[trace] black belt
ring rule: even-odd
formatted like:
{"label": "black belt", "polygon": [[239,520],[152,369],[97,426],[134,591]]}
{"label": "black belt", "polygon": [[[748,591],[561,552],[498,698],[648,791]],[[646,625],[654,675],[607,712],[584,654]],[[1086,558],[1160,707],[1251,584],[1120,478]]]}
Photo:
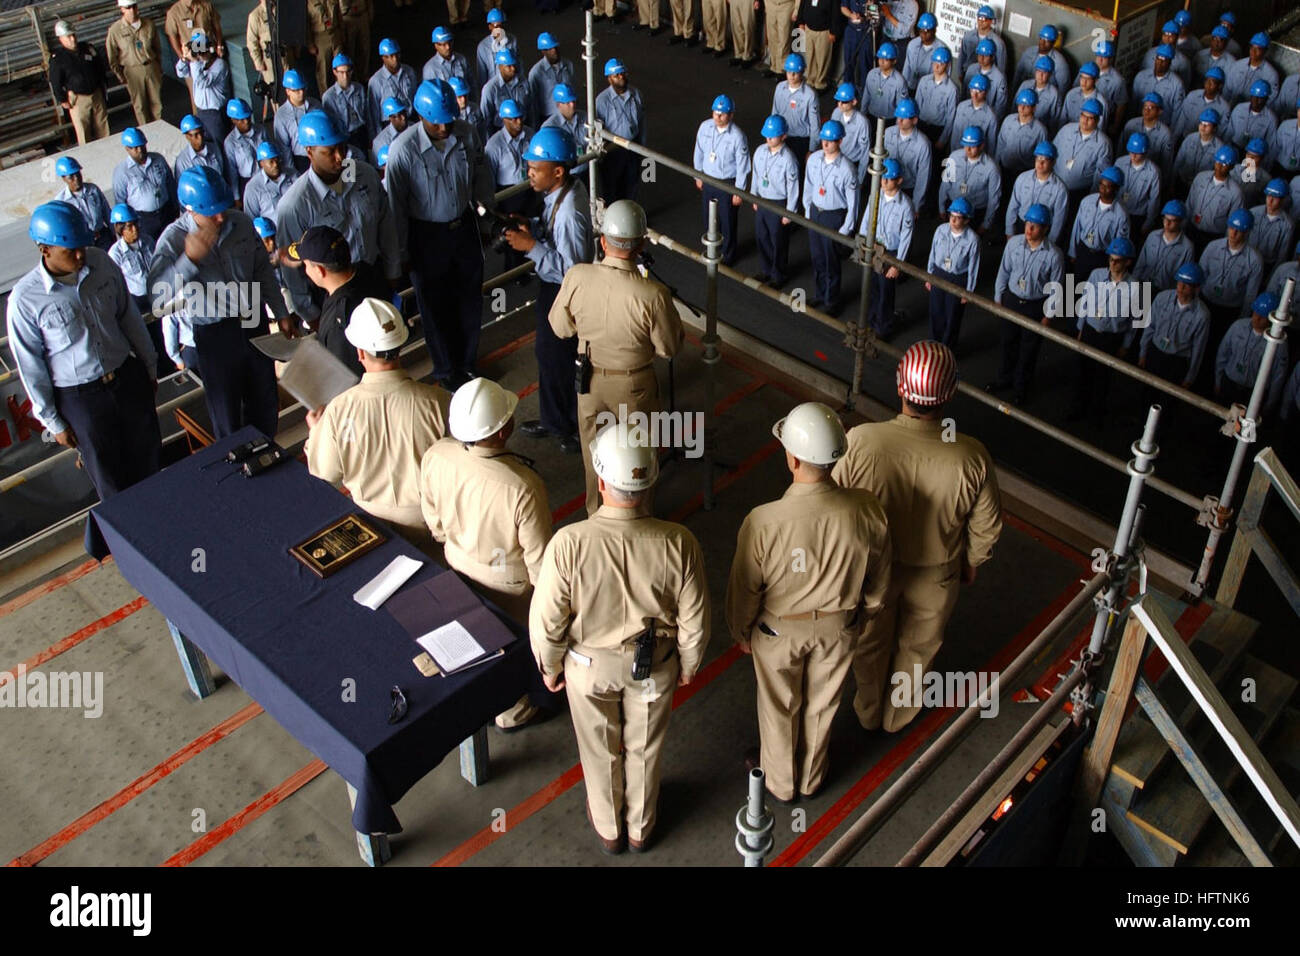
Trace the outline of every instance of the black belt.
{"label": "black belt", "polygon": [[471,210],[467,209],[462,215],[456,219],[447,221],[440,221],[424,220],[413,216],[410,221],[416,223],[428,226],[434,226],[443,227],[449,229],[456,229],[467,223],[471,216]]}
{"label": "black belt", "polygon": [[107,390],[115,388],[119,381],[126,362],[117,369],[90,381],[70,386],[55,386],[57,391],[77,394]]}
{"label": "black belt", "polygon": [[1023,307],[1024,306],[1035,305],[1040,304],[1046,301],[1046,297],[1027,299],[1008,293],[1011,299]]}

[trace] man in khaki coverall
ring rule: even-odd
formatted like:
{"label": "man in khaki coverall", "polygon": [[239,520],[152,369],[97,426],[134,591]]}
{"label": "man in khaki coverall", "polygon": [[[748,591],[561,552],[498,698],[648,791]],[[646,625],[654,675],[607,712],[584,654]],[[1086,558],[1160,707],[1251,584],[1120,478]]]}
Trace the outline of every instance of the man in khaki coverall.
{"label": "man in khaki coverall", "polygon": [[[266,84],[273,85],[276,81],[273,58],[270,51],[273,40],[269,24],[266,0],[259,0],[248,16],[245,39],[246,47],[255,69]],[[285,68],[292,64],[284,63]]]}
{"label": "man in khaki coverall", "polygon": [[758,4],[757,0],[729,0],[730,25],[733,55],[729,65],[749,67],[757,60],[759,38],[756,26]]}
{"label": "man in khaki coverall", "polygon": [[600,504],[590,451],[600,412],[630,415],[637,411],[649,413],[660,409],[658,382],[654,366],[655,355],[671,359],[680,348],[685,335],[669,289],[657,281],[640,275],[635,263],[647,235],[643,208],[631,200],[619,200],[605,211],[601,243],[605,258],[597,264],[581,263],[568,269],[549,315],[551,327],[560,339],[577,335],[579,356],[589,349],[593,370],[589,392],[578,396],[579,435],[586,474],[588,515],[595,514]]}
{"label": "man in khaki coverall", "polygon": [[943,421],[943,406],[956,391],[956,364],[952,352],[939,342],[921,341],[907,349],[896,374],[903,413],[888,422],[863,424],[850,431],[848,452],[835,468],[834,479],[846,487],[866,488],[879,497],[888,516],[894,544],[894,569],[884,611],[868,626],[852,665],[858,690],[853,705],[864,728],[898,731],[916,717],[922,687],[913,687],[917,671],[923,676],[942,644],[945,626],[955,606],[960,583],[973,583],[977,566],[988,560],[1001,531],[1000,503],[993,463],[985,447],[975,439],[957,433]]}
{"label": "man in khaki coverall", "polygon": [[[475,378],[456,390],[449,407],[450,437],[438,441],[425,453],[420,470],[421,510],[435,540],[443,542],[446,564],[475,582],[507,615],[522,625],[527,625],[528,608],[552,525],[545,485],[529,460],[505,449],[513,428],[517,396],[486,378]],[[526,695],[509,710],[496,717],[497,727],[509,731],[524,727],[540,713]]]}
{"label": "man in khaki coverall", "polygon": [[702,0],[701,8],[706,48],[714,52],[715,57],[720,57],[724,54],[727,46],[728,5],[727,0]]}
{"label": "man in khaki coverall", "polygon": [[[686,527],[650,517],[644,510],[644,495],[658,477],[656,449],[621,441],[618,426],[610,425],[597,435],[591,447],[603,505],[592,518],[559,529],[546,549],[531,606],[529,625],[531,644],[547,687],[555,692],[566,686],[586,785],[588,816],[606,854],[621,852],[625,821],[628,847],[636,853],[646,849],[657,819],[661,753],[672,706],[674,687],[690,684],[699,667],[708,638],[709,598],[700,544]],[[632,676],[639,643],[648,650],[649,676],[641,680]]]}
{"label": "man in khaki coverall", "polygon": [[126,85],[137,123],[141,126],[161,118],[161,44],[159,34],[152,22],[139,16],[136,0],[116,0],[123,16],[109,27],[105,40],[105,52],[109,68]]}
{"label": "man in khaki coverall", "polygon": [[341,0],[341,11],[343,19],[343,44],[342,49],[353,61],[356,76],[364,79],[370,76],[371,27],[373,19],[373,0]]}
{"label": "man in khaki coverall", "polygon": [[318,93],[322,95],[332,84],[332,60],[343,44],[343,19],[339,0],[307,0],[307,10],[312,40],[306,49],[316,57]]}
{"label": "man in khaki coverall", "polygon": [[848,440],[834,412],[821,403],[804,403],[772,429],[784,446],[792,483],[780,499],[753,509],[740,527],[727,591],[726,619],[735,642],[753,658],[756,677],[761,753],[746,762],[763,767],[770,794],[781,803],[816,794],[825,780],[830,732],[863,623],[880,611],[891,577],[891,536],[884,510],[871,492],[839,487],[831,478],[831,467],[844,453]]}
{"label": "man in khaki coverall", "polygon": [[[401,364],[399,350],[410,332],[392,303],[368,297],[354,310],[344,335],[358,349],[358,359],[366,370],[360,383],[335,397],[322,409],[312,410],[307,417],[310,433],[305,450],[310,474],[332,483],[345,485],[358,507],[388,523],[412,543],[431,554],[437,554],[421,510],[420,465],[427,450],[445,434],[450,397],[444,389],[413,380]],[[313,250],[304,248],[298,255],[312,261]]]}

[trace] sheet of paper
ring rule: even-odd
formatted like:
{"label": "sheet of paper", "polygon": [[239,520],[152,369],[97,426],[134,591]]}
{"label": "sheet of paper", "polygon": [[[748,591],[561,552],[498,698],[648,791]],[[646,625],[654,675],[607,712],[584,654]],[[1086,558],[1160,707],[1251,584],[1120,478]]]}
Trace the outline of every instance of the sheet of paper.
{"label": "sheet of paper", "polygon": [[305,339],[299,344],[280,377],[279,383],[309,410],[324,407],[332,398],[358,383],[360,379],[320,343],[312,339]]}
{"label": "sheet of paper", "polygon": [[452,621],[419,638],[416,642],[429,653],[443,672],[452,672],[470,663],[485,653],[482,647],[459,621]]}
{"label": "sheet of paper", "polygon": [[358,603],[375,611],[422,566],[423,562],[405,555],[400,555],[395,558],[377,575],[354,594],[353,599]]}
{"label": "sheet of paper", "polygon": [[1028,37],[1031,31],[1032,21],[1030,17],[1020,13],[1012,12],[1009,18],[1008,32],[1021,36]]}
{"label": "sheet of paper", "polygon": [[287,362],[292,359],[297,349],[308,338],[289,338],[277,332],[251,338],[251,344],[261,352],[276,361]]}

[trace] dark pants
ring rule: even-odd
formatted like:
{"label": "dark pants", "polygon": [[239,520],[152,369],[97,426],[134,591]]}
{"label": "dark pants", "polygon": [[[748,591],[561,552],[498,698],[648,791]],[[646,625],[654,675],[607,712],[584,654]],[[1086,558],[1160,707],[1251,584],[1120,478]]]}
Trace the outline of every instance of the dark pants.
{"label": "dark pants", "polygon": [[1222,237],[1225,233],[1215,233],[1201,230],[1193,224],[1189,223],[1184,226],[1184,232],[1192,242],[1197,259],[1202,254],[1209,243],[1218,238]]}
{"label": "dark pants", "polygon": [[217,152],[222,155],[223,163],[225,160],[223,144],[229,128],[227,119],[223,110],[196,109],[194,114],[204,128],[207,137],[216,148]]}
{"label": "dark pants", "polygon": [[1254,379],[1247,385],[1237,383],[1224,375],[1220,398],[1223,404],[1227,406],[1238,403],[1248,410],[1253,389]]}
{"label": "dark pants", "polygon": [[166,227],[175,218],[167,205],[158,210],[150,211],[134,210],[138,218],[138,225],[140,234],[149,236],[156,241]]}
{"label": "dark pants", "polygon": [[181,357],[187,369],[202,379],[202,371],[199,362],[198,351],[192,346],[181,346]]}
{"label": "dark pants", "polygon": [[259,330],[243,329],[240,318],[233,317],[205,325],[196,323],[193,327],[196,351],[204,372],[203,378],[206,401],[215,438],[219,440],[247,425],[255,427],[266,437],[274,439],[278,430],[278,395],[273,361],[250,345],[249,338]]}
{"label": "dark pants", "polygon": [[860,95],[866,78],[874,62],[872,55],[872,36],[870,30],[856,27],[847,23],[844,28],[843,41],[844,67],[843,79],[852,83]]}
{"label": "dark pants", "polygon": [[[889,279],[883,273],[872,276],[871,294],[867,312],[869,325],[878,336],[885,337],[892,335],[895,330],[895,298],[897,279]],[[889,251],[893,254],[897,251]]]}
{"label": "dark pants", "polygon": [[295,154],[291,156],[291,160],[297,174],[300,176],[304,175],[310,166],[310,160],[305,156],[300,156]]}
{"label": "dark pants", "polygon": [[755,226],[755,234],[760,256],[761,271],[774,286],[784,284],[788,276],[789,227],[781,224],[781,216],[761,208],[756,211]]}
{"label": "dark pants", "polygon": [[1075,276],[1077,281],[1086,281],[1095,269],[1108,267],[1109,258],[1105,251],[1092,249],[1080,243],[1072,272]]}
{"label": "dark pants", "polygon": [[1146,360],[1146,370],[1159,377],[1173,384],[1181,386],[1186,379],[1189,371],[1190,357],[1182,357],[1165,352],[1153,346],[1148,349]]}
{"label": "dark pants", "polygon": [[130,355],[116,372],[115,380],[107,385],[99,382],[54,390],[55,407],[74,435],[87,474],[102,501],[160,470],[161,435],[149,373],[138,358]]}
{"label": "dark pants", "polygon": [[934,149],[938,150],[940,146],[946,130],[944,126],[936,125],[918,121],[918,128],[924,133]]}
{"label": "dark pants", "polygon": [[[1002,362],[998,377],[998,382],[1010,385],[1018,396],[1024,396],[1032,382],[1038,354],[1042,344],[1042,337],[1007,320],[1002,327]],[[1002,303],[1008,308],[1034,321],[1041,322],[1044,316],[1045,299],[1022,299],[1007,292]]]}
{"label": "dark pants", "polygon": [[[1072,410],[1080,414],[1087,410],[1099,419],[1105,414],[1112,371],[1086,355],[1078,354],[1077,359],[1077,376]],[[1082,342],[1108,354],[1115,355],[1123,343],[1123,334],[1118,332],[1099,332],[1085,321],[1082,331]]]}
{"label": "dark pants", "polygon": [[370,154],[373,138],[369,136],[368,130],[366,126],[362,126],[349,132],[348,137],[348,143],[354,146],[367,156]]}
{"label": "dark pants", "polygon": [[[964,315],[965,306],[961,302],[959,297],[933,287],[929,294],[929,314],[932,339],[942,343],[955,351]],[[966,276],[935,269],[934,276],[964,287],[967,281]]]}
{"label": "dark pants", "polygon": [[577,416],[577,398],[575,380],[577,349],[577,336],[562,339],[556,336],[547,317],[560,288],[558,284],[540,282],[535,305],[537,329],[535,352],[538,368],[538,388],[541,424],[552,434],[561,437],[576,436],[578,431]]}
{"label": "dark pants", "polygon": [[801,136],[787,135],[786,144],[793,154],[799,166],[800,171],[802,172],[808,156],[810,145],[810,136]]}
{"label": "dark pants", "polygon": [[451,224],[410,219],[408,246],[411,256],[411,278],[432,363],[434,380],[451,380],[455,383],[472,376],[476,361],[482,321],[483,254],[474,220],[468,214]]}
{"label": "dark pants", "polygon": [[621,199],[635,199],[638,187],[640,164],[638,155],[619,148],[611,148],[602,161],[599,170],[599,185],[607,205]]}
{"label": "dark pants", "polygon": [[[817,232],[809,232],[809,244],[814,273],[816,297],[830,307],[839,303],[841,281],[841,263],[838,244]],[[843,224],[848,209],[823,210],[814,205],[810,207],[812,221],[832,229],[839,229]]]}
{"label": "dark pants", "polygon": [[[510,197],[498,203],[498,209],[503,215],[518,214],[528,217],[533,213],[534,199],[538,194],[529,190]],[[517,252],[508,246],[503,251],[503,270],[508,271],[527,261],[527,257],[523,253]],[[508,188],[509,184],[503,185],[497,184],[497,191]]]}
{"label": "dark pants", "polygon": [[716,198],[718,205],[718,216],[719,228],[723,238],[720,254],[722,263],[729,266],[734,264],[736,257],[738,222],[738,207],[733,204],[731,195],[706,183],[702,191],[702,206],[704,221],[704,231],[707,235],[708,227],[709,202]]}

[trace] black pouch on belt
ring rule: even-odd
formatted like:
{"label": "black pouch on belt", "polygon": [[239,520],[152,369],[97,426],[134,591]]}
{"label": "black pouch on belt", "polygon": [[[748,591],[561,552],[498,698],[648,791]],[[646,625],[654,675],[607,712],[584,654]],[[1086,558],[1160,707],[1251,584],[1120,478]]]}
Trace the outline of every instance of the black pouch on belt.
{"label": "black pouch on belt", "polygon": [[575,359],[575,381],[577,394],[584,395],[590,393],[590,386],[593,374],[593,368],[590,356],[590,346],[588,342],[584,352]]}
{"label": "black pouch on belt", "polygon": [[656,619],[646,618],[646,629],[637,635],[632,674],[633,680],[646,680],[650,675],[653,664]]}

